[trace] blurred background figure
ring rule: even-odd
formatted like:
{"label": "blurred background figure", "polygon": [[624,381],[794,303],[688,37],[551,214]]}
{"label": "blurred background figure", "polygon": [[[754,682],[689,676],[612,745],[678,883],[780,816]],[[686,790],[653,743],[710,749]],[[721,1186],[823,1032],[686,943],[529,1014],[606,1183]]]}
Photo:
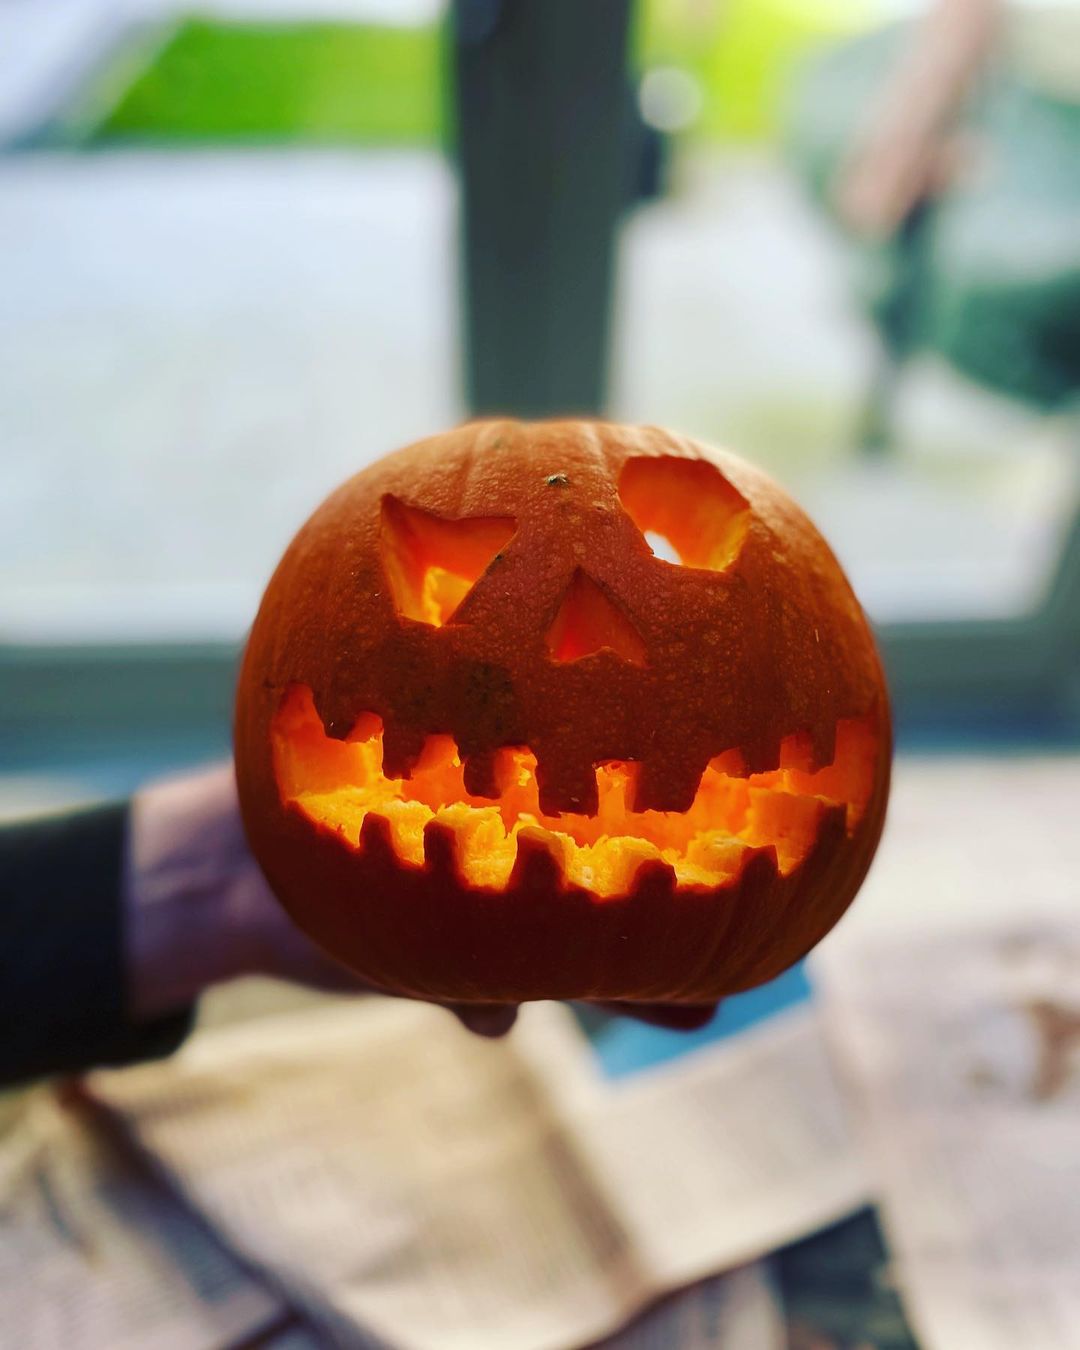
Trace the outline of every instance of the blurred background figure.
{"label": "blurred background figure", "polygon": [[948,190],[962,166],[962,133],[959,126],[967,99],[993,50],[998,18],[997,0],[937,0],[889,74],[862,122],[849,125],[844,158],[833,195],[841,218],[856,232],[877,237],[894,236],[916,207]]}
{"label": "blurred background figure", "polygon": [[[1080,177],[1075,166],[1080,75],[1059,58],[1051,75],[1045,43],[1058,39],[1065,51],[1075,50],[1076,15],[1009,14],[990,0],[941,0],[913,30],[884,31],[839,49],[817,65],[800,92],[791,140],[796,158],[819,197],[854,235],[886,247],[887,257],[877,256],[877,289],[866,296],[892,356],[899,359],[922,347],[935,350],[972,378],[1036,407],[1053,408],[1069,404],[1080,382],[1080,347],[1075,319],[1078,269],[1074,228],[1080,201]],[[1025,53],[1024,43],[1041,51],[1042,62]]]}

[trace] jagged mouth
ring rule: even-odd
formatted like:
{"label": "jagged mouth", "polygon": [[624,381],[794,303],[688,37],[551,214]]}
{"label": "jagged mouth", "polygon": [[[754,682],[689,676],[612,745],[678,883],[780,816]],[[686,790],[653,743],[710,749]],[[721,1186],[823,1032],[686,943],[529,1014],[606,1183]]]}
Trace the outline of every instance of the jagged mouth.
{"label": "jagged mouth", "polygon": [[833,763],[811,772],[809,735],[794,735],[782,741],[779,767],[766,773],[744,774],[739,751],[729,751],[710,762],[687,812],[632,811],[637,764],[611,761],[597,766],[599,805],[596,815],[545,815],[539,806],[535,756],[526,748],[510,747],[497,752],[497,798],[476,797],[465,791],[462,761],[451,736],[430,736],[421,757],[408,779],[383,775],[382,724],[374,715],[362,715],[345,741],[327,736],[308,687],[296,684],[286,691],[273,720],[271,735],[276,780],[283,803],[355,850],[363,850],[363,824],[370,815],[386,819],[394,852],[404,866],[424,866],[429,826],[438,824],[452,833],[459,874],[469,886],[501,891],[510,883],[522,837],[541,843],[558,860],[565,882],[603,898],[630,893],[638,867],[652,859],[672,868],[678,888],[718,888],[736,878],[753,854],[771,850],[780,875],[789,875],[805,860],[831,817],[840,817],[848,834],[853,833],[871,798],[876,764],[876,738],[870,718],[839,721]]}

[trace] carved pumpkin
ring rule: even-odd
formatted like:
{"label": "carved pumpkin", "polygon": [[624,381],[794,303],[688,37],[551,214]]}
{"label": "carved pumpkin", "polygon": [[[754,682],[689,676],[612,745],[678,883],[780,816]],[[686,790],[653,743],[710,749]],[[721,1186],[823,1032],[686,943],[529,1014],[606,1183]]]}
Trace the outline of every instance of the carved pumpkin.
{"label": "carved pumpkin", "polygon": [[235,751],[242,808],[251,846],[275,892],[299,926],[360,975],[386,990],[438,1000],[492,1002],[550,998],[705,1003],[772,978],[806,953],[836,922],[860,887],[882,829],[890,766],[889,707],[878,657],[862,611],[828,547],[793,502],[757,468],[668,432],[584,422],[518,423],[475,423],[388,455],[341,486],[299,531],[270,582],[249,640],[239,685]]}

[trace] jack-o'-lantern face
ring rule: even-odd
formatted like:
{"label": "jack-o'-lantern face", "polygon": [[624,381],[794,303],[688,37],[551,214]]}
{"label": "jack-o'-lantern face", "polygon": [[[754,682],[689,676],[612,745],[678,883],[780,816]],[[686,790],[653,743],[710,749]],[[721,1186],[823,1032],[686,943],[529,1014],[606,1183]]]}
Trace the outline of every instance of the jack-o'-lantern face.
{"label": "jack-o'-lantern face", "polygon": [[877,656],[862,613],[826,544],[778,487],[747,464],[664,432],[587,423],[501,423],[473,424],[381,460],[333,494],[296,537],[268,589],[247,650],[237,704],[237,768],[246,829],[270,882],[299,925],[360,974],[386,989],[461,1002],[563,997],[703,1003],[776,975],[824,935],[856,893],[879,838],[889,777],[888,705]]}

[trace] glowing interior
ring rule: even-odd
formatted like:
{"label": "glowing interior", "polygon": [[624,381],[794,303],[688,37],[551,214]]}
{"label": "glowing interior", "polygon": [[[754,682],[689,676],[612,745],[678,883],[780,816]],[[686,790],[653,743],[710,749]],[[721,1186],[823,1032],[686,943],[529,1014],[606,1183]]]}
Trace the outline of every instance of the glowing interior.
{"label": "glowing interior", "polygon": [[619,498],[624,509],[645,536],[657,557],[689,567],[720,571],[726,569],[738,555],[749,528],[750,505],[711,462],[667,457],[634,458],[625,463],[619,478]]}
{"label": "glowing interior", "polygon": [[403,616],[438,627],[448,622],[469,591],[514,533],[516,522],[508,517],[471,517],[460,520],[446,519],[387,496],[383,499],[381,522],[381,554],[396,608]]}
{"label": "glowing interior", "polygon": [[598,765],[599,809],[595,816],[546,816],[539,808],[534,756],[525,748],[500,751],[497,778],[500,790],[497,800],[475,797],[465,791],[462,764],[452,737],[432,735],[411,778],[386,778],[382,771],[382,727],[378,717],[363,715],[345,742],[327,737],[308,688],[294,685],[283,699],[272,728],[275,771],[282,799],[353,847],[359,847],[362,823],[370,812],[388,820],[394,849],[404,862],[420,866],[424,860],[424,829],[430,821],[440,821],[454,833],[459,869],[471,885],[504,889],[516,861],[518,837],[525,832],[544,843],[561,864],[566,879],[602,897],[627,892],[640,863],[657,858],[671,865],[680,886],[713,887],[738,873],[750,849],[773,847],[781,874],[792,872],[808,854],[827,808],[844,806],[849,832],[867,806],[873,778],[876,743],[869,725],[858,720],[838,724],[834,764],[811,773],[809,738],[797,735],[783,741],[779,769],[744,777],[739,752],[728,752],[709,763],[691,808],[684,813],[631,810],[636,764],[610,763]]}

